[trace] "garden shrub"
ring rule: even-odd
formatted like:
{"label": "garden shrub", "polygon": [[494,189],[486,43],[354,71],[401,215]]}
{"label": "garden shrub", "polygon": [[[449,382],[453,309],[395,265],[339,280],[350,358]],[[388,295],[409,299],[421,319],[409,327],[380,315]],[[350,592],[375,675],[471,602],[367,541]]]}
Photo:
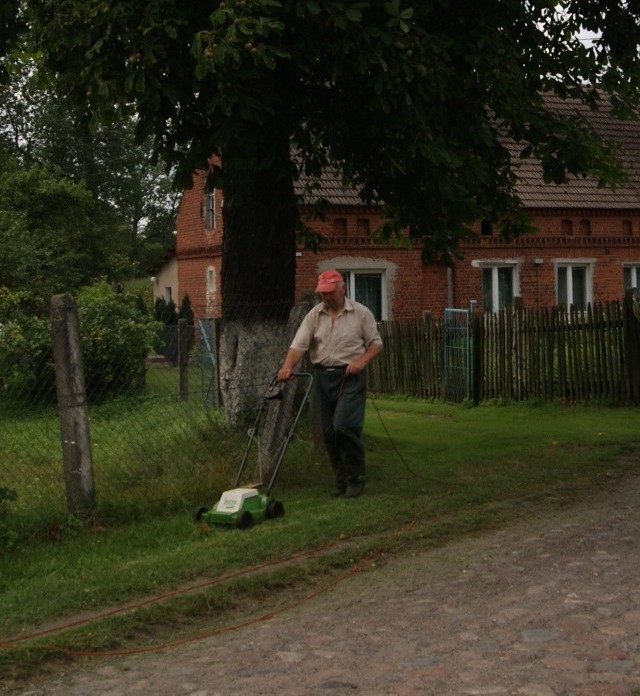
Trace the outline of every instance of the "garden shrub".
{"label": "garden shrub", "polygon": [[195,343],[194,327],[194,315],[188,293],[186,294],[178,310],[173,300],[168,301],[163,298],[156,298],[154,306],[154,318],[163,324],[158,333],[155,346],[157,353],[163,355],[171,365],[176,365],[178,361],[178,345],[179,341],[178,330],[178,323],[180,319],[185,319],[188,327],[188,332],[186,344],[188,353],[190,353]]}
{"label": "garden shrub", "polygon": [[167,301],[165,298],[159,297],[155,299],[154,308],[154,316],[155,320],[161,322],[166,325],[177,325],[178,319],[177,308],[175,304],[172,300]]}
{"label": "garden shrub", "polygon": [[[105,280],[79,292],[77,300],[87,396],[91,400],[100,400],[110,395],[139,390],[144,387],[147,357],[151,350],[158,324],[150,319],[135,296],[113,290]],[[53,402],[56,398],[50,317],[39,317],[25,311],[25,294],[0,288],[0,392],[5,400],[24,405]]]}
{"label": "garden shrub", "polygon": [[78,300],[78,308],[82,350],[84,361],[86,387],[88,396],[92,400],[98,400],[110,395],[141,390],[145,385],[146,359],[152,349],[156,326],[141,310],[136,298],[125,293],[114,292],[105,281],[80,293]]}
{"label": "garden shrub", "polygon": [[25,309],[30,305],[29,293],[12,291],[0,286],[0,388],[3,396],[22,403],[32,403],[51,400],[55,393],[55,384],[51,338],[50,322]]}

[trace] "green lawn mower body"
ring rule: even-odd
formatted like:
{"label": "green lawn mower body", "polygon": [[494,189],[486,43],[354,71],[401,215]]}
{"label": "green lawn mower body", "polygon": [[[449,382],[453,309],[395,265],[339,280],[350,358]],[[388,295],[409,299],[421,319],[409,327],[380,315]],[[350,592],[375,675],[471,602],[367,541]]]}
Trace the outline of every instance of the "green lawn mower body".
{"label": "green lawn mower body", "polygon": [[268,519],[284,516],[284,507],[282,503],[271,496],[271,490],[274,484],[283,458],[310,392],[313,379],[311,373],[294,373],[294,377],[307,378],[307,386],[299,405],[292,424],[276,453],[276,459],[271,479],[263,492],[261,483],[244,486],[239,485],[254,441],[265,413],[269,401],[282,399],[283,395],[282,391],[277,385],[277,378],[273,379],[267,388],[261,405],[252,428],[249,429],[249,438],[236,477],[233,488],[224,492],[216,504],[212,508],[200,507],[193,512],[194,521],[203,522],[209,525],[223,525],[246,529]]}
{"label": "green lawn mower body", "polygon": [[245,488],[241,487],[225,491],[219,500],[210,510],[202,509],[197,517],[198,521],[203,521],[210,525],[229,525],[242,529],[246,529],[267,519],[279,517],[285,513],[283,504],[266,493],[261,492],[256,488]]}

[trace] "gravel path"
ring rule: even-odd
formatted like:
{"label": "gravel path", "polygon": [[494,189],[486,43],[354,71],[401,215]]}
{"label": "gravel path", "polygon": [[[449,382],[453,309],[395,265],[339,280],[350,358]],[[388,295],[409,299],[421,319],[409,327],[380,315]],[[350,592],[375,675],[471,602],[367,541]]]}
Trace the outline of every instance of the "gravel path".
{"label": "gravel path", "polygon": [[288,696],[362,694],[369,696],[492,696],[640,696],[640,477],[634,477],[603,491],[587,505],[548,514],[435,550],[397,558],[355,574],[329,591],[295,608],[260,623],[159,653],[115,658],[97,658],[27,684],[0,687],[0,694],[39,696],[127,696],[140,693],[167,696],[251,696],[281,694]]}

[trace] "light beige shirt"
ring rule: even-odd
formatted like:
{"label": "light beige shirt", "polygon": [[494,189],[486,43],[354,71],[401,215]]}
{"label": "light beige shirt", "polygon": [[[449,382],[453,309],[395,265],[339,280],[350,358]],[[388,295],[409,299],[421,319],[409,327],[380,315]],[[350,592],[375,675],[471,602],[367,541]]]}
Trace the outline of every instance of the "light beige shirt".
{"label": "light beige shirt", "polygon": [[321,303],[312,308],[303,320],[290,347],[303,352],[309,351],[309,356],[312,363],[327,366],[343,365],[354,361],[363,354],[371,343],[383,344],[374,317],[368,308],[345,297],[345,304],[339,315],[334,319],[328,314]]}

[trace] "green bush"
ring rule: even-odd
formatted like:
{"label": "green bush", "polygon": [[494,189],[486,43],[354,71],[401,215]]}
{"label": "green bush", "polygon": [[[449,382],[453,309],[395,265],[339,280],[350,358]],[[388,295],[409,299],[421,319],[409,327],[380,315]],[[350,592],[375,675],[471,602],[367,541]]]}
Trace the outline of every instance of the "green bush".
{"label": "green bush", "polygon": [[30,294],[25,292],[14,292],[0,286],[0,387],[4,396],[23,402],[51,401],[55,392],[55,387],[50,322],[33,314],[27,309],[30,304]]}
{"label": "green bush", "polygon": [[171,300],[168,301],[161,297],[155,298],[154,311],[154,318],[158,321],[166,325],[177,325],[178,319],[177,309],[175,303]]}
{"label": "green bush", "polygon": [[[147,315],[137,296],[113,290],[105,280],[79,291],[77,299],[85,377],[88,399],[95,401],[114,394],[139,390],[144,386],[147,356],[151,350],[157,326]],[[25,404],[54,401],[56,396],[50,319],[30,314],[26,309],[28,297],[25,293],[13,292],[0,287],[0,385],[3,397],[12,401]]]}
{"label": "green bush", "polygon": [[163,298],[156,298],[154,308],[154,318],[163,325],[158,332],[155,347],[156,352],[165,356],[169,364],[176,365],[178,361],[178,323],[180,319],[185,319],[188,327],[188,332],[186,340],[187,353],[190,354],[195,342],[194,327],[194,315],[188,293],[183,298],[179,311],[172,300],[167,301]]}
{"label": "green bush", "polygon": [[144,387],[146,370],[146,358],[152,348],[155,335],[156,325],[141,311],[139,303],[134,296],[123,293],[114,292],[105,281],[80,293],[78,300],[78,308],[87,393],[90,399],[97,400],[115,394],[138,391]]}

